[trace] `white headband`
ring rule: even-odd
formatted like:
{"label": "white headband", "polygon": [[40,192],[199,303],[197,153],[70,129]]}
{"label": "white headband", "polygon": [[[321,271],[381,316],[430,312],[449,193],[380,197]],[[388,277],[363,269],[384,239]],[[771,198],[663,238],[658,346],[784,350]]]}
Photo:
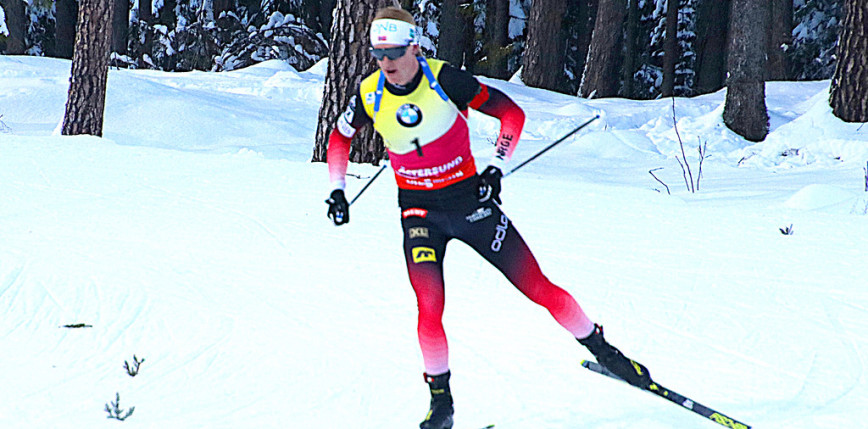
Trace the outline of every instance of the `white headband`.
{"label": "white headband", "polygon": [[412,24],[400,20],[392,19],[377,19],[372,22],[370,32],[370,39],[371,45],[386,44],[404,45],[419,44],[417,28]]}

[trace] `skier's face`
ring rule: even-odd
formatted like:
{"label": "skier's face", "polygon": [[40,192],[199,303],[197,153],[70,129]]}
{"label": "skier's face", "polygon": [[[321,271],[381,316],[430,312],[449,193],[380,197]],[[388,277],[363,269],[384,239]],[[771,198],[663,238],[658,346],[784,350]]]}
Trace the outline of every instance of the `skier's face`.
{"label": "skier's face", "polygon": [[419,49],[418,45],[413,45],[407,46],[388,44],[374,45],[374,50],[391,50],[397,48],[406,48],[402,56],[395,57],[394,51],[381,51],[388,54],[382,55],[382,59],[377,59],[377,64],[384,74],[386,79],[390,84],[397,85],[405,85],[410,83],[417,72],[419,67],[416,57],[419,53]]}

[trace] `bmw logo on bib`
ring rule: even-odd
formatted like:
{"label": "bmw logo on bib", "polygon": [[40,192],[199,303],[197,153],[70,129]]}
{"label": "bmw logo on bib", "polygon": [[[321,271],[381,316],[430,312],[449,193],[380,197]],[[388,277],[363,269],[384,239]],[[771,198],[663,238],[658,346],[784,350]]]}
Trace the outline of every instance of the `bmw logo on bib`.
{"label": "bmw logo on bib", "polygon": [[407,127],[415,127],[422,121],[422,113],[418,106],[411,104],[404,104],[398,108],[396,115],[398,122]]}

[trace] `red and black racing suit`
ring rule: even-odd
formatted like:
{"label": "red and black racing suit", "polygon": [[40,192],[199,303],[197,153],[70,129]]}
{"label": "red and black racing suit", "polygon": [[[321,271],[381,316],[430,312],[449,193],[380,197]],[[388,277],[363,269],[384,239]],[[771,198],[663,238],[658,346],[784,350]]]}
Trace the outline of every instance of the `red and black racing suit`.
{"label": "red and black racing suit", "polygon": [[[469,135],[465,119],[469,107],[501,120],[501,131],[497,145],[494,164],[500,167],[509,159],[523,127],[524,113],[508,96],[496,89],[482,84],[469,73],[444,64],[436,77],[449,99],[461,113],[450,129],[439,138],[427,143],[418,150],[404,154],[389,154],[399,187],[398,195],[404,238],[404,250],[409,277],[417,298],[418,308],[418,335],[427,375],[437,375],[448,371],[448,346],[442,322],[444,307],[443,264],[447,242],[454,238],[466,243],[505,275],[510,282],[532,301],[546,308],[559,323],[577,338],[587,337],[595,327],[571,295],[548,280],[541,270],[534,256],[511,221],[492,200],[481,202],[477,199],[479,179],[470,150]],[[347,132],[349,124],[355,131],[373,120],[361,103],[372,101],[358,91],[342,119],[346,122],[331,133],[328,151],[328,160],[332,181],[336,187],[342,187],[347,164],[347,156],[353,131]],[[408,95],[427,81],[421,70],[409,85],[402,87],[385,84],[385,91],[394,96]],[[426,181],[423,187],[419,177],[405,177],[398,172],[425,171]],[[429,167],[423,168],[426,154],[435,159]],[[461,174],[468,164],[473,167],[472,174]],[[443,164],[443,159],[461,161]],[[406,168],[403,161],[413,165],[413,169]]]}

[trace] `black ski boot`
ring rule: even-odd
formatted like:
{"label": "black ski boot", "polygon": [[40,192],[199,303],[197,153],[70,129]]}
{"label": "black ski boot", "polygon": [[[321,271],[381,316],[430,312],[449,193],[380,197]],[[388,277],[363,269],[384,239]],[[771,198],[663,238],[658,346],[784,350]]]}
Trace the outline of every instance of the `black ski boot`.
{"label": "black ski boot", "polygon": [[453,425],[453,402],[449,385],[450,372],[448,370],[446,373],[435,376],[425,374],[425,380],[429,386],[431,394],[430,408],[424,421],[420,423],[420,429],[451,429]]}
{"label": "black ski boot", "polygon": [[588,349],[595,357],[598,363],[623,380],[636,387],[647,390],[652,382],[648,370],[641,364],[624,356],[618,349],[612,346],[604,339],[602,326],[596,324],[594,331],[586,338],[577,340]]}

